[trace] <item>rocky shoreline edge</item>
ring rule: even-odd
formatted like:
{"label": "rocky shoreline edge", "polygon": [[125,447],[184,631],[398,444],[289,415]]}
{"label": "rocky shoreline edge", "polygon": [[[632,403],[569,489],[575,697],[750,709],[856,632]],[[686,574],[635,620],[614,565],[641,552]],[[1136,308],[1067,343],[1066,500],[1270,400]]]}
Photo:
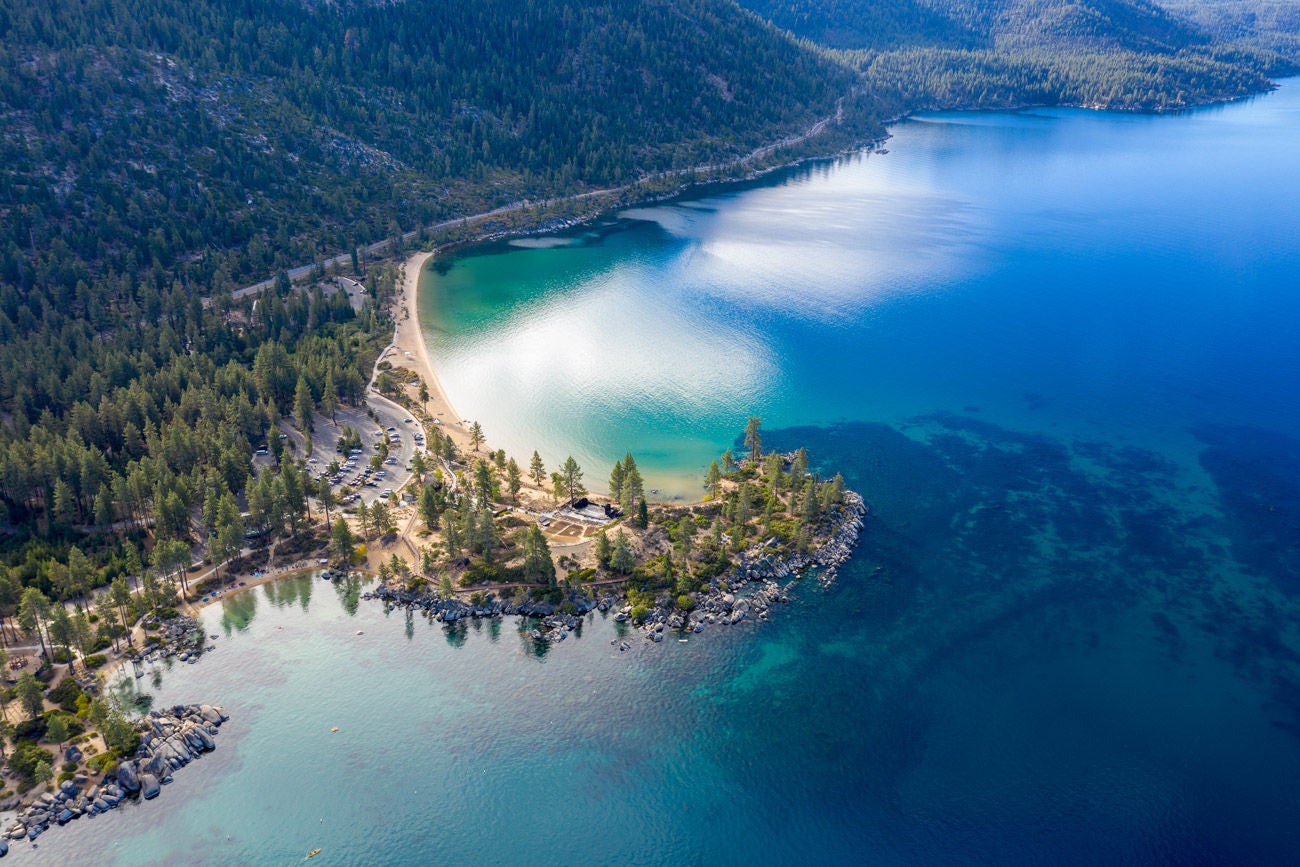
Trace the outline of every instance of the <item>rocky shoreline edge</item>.
{"label": "rocky shoreline edge", "polygon": [[44,793],[34,802],[20,810],[15,820],[6,827],[0,839],[0,856],[7,854],[10,840],[34,840],[53,826],[61,826],[83,816],[90,818],[119,806],[128,800],[156,798],[162,786],[172,781],[174,772],[214,749],[219,726],[229,719],[220,706],[205,705],[178,705],[150,712],[135,724],[141,736],[141,744],[132,758],[122,760],[96,784],[83,773],[63,782],[57,791]]}
{"label": "rocky shoreline edge", "polygon": [[[689,613],[675,608],[669,599],[661,599],[636,623],[648,641],[663,642],[665,628],[685,633],[700,633],[709,625],[736,625],[752,614],[764,621],[772,605],[790,602],[788,591],[794,582],[814,572],[823,584],[829,584],[856,547],[868,509],[860,494],[845,490],[842,504],[834,508],[829,518],[830,525],[813,551],[789,555],[773,554],[765,544],[745,550],[732,568],[711,580],[706,591],[701,591]],[[621,595],[607,590],[590,596],[578,591],[569,594],[567,598],[575,612],[561,611],[559,606],[540,599],[518,602],[489,598],[477,606],[452,596],[446,599],[436,591],[414,592],[383,584],[375,590],[362,593],[360,598],[382,602],[389,611],[399,607],[420,612],[430,620],[450,624],[467,619],[519,616],[539,621],[528,635],[542,645],[562,641],[580,625],[580,618],[592,611],[606,612],[617,609],[614,620],[631,623],[631,607]],[[333,581],[347,574],[325,572],[322,577]],[[628,642],[614,640],[621,652],[632,648]]]}

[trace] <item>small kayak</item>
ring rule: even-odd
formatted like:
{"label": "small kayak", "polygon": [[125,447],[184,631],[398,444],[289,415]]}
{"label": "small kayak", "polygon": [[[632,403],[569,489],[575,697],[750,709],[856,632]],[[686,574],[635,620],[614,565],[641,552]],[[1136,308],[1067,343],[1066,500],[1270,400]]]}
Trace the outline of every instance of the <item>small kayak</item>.
{"label": "small kayak", "polygon": [[318,848],[309,853],[306,857],[311,858],[319,854],[322,850]]}

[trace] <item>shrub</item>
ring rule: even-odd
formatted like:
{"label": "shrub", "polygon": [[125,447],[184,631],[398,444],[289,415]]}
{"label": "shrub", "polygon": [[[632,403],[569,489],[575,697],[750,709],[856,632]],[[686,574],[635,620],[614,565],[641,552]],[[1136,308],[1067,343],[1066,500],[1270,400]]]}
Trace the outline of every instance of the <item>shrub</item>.
{"label": "shrub", "polygon": [[57,783],[61,785],[62,783],[67,781],[73,779],[74,773],[65,771],[65,772],[60,773],[57,779]]}
{"label": "shrub", "polygon": [[77,706],[77,698],[84,693],[72,677],[66,677],[48,693],[48,699],[69,713],[75,713]]}
{"label": "shrub", "polygon": [[684,611],[690,611],[695,605],[695,600],[690,596],[686,594],[682,594],[677,597],[676,601],[677,607]]}
{"label": "shrub", "polygon": [[14,738],[17,740],[34,741],[38,740],[44,735],[47,721],[43,716],[38,716],[36,719],[24,720],[15,725],[14,732]]}
{"label": "shrub", "polygon": [[102,654],[93,654],[85,658],[86,665],[90,668],[98,668],[104,665],[107,661],[106,655]]}
{"label": "shrub", "polygon": [[92,757],[88,759],[87,765],[96,771],[102,773],[115,766],[118,760],[114,751],[110,750],[106,752]]}
{"label": "shrub", "polygon": [[63,772],[70,773],[75,772],[78,766],[76,762],[65,762],[62,766]]}
{"label": "shrub", "polygon": [[631,609],[630,617],[633,622],[639,622],[643,620],[649,612],[649,608],[644,605],[636,605]]}
{"label": "shrub", "polygon": [[11,753],[9,761],[11,768],[22,777],[29,782],[33,779],[37,763],[44,762],[48,765],[52,759],[52,755],[29,740],[20,740]]}

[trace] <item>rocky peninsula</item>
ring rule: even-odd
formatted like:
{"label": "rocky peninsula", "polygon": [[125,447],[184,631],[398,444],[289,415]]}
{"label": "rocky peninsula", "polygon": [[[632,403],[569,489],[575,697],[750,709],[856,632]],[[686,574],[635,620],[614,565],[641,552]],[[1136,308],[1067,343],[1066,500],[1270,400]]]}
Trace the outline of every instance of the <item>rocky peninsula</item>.
{"label": "rocky peninsula", "polygon": [[[648,505],[634,458],[628,454],[610,474],[614,497],[588,498],[585,491],[550,511],[477,509],[470,498],[451,499],[436,517],[445,552],[427,551],[420,570],[402,571],[399,562],[381,570],[380,586],[361,595],[387,606],[418,611],[431,620],[452,625],[466,619],[520,616],[534,621],[526,633],[542,645],[564,641],[589,612],[614,612],[614,619],[640,629],[647,641],[662,642],[666,633],[701,633],[709,626],[767,619],[770,609],[789,600],[792,586],[809,575],[829,584],[857,544],[868,508],[860,495],[844,488],[840,477],[823,482],[810,469],[805,451],[761,456],[757,419],[751,419],[751,454],[738,463],[728,452],[710,468],[708,499],[686,506]],[[491,500],[491,470],[481,460],[460,490],[482,488],[481,501]],[[457,540],[480,535],[490,520],[493,540],[478,550]],[[556,474],[556,500],[571,492],[563,471]],[[557,569],[551,541],[564,546]],[[336,580],[347,573],[329,570],[324,577]]]}
{"label": "rocky peninsula", "polygon": [[[132,800],[156,798],[163,786],[172,781],[174,773],[215,748],[215,738],[221,724],[229,719],[221,707],[208,705],[177,705],[163,710],[154,710],[133,724],[140,744],[131,757],[120,760],[97,780],[86,774],[78,774],[64,781],[53,791],[48,791],[20,809],[16,819],[7,826],[0,841],[0,857],[8,852],[9,842],[25,839],[32,841],[54,826],[61,826],[82,817],[91,818]],[[64,758],[70,762],[81,761],[81,751],[74,745],[67,748]]]}

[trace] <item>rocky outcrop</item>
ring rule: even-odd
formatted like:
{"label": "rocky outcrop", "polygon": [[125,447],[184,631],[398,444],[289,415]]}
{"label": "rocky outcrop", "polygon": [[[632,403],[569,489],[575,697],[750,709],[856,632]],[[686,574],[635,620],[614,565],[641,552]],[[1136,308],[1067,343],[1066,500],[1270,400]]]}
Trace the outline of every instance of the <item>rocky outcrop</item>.
{"label": "rocky outcrop", "polygon": [[[616,609],[613,620],[642,627],[647,641],[663,642],[665,627],[684,633],[700,633],[709,625],[734,625],[749,620],[765,621],[774,605],[790,602],[789,589],[796,580],[811,575],[824,584],[834,580],[839,566],[849,559],[862,531],[867,508],[860,494],[845,490],[842,502],[830,508],[820,521],[815,534],[815,548],[807,552],[784,552],[774,538],[739,555],[736,564],[694,597],[695,607],[687,613],[676,609],[674,596],[666,595],[638,622],[632,622],[632,608],[609,593],[596,600],[572,592],[565,601],[566,612],[546,601],[513,602],[489,598],[480,605],[472,605],[456,598],[444,598],[435,591],[414,592],[386,585],[362,594],[362,598],[381,601],[389,612],[399,607],[420,611],[432,621],[453,624],[467,619],[494,618],[511,615],[534,618],[539,622],[526,633],[538,643],[559,643],[581,627],[582,616],[594,609],[603,613]],[[326,571],[322,577],[335,581],[345,574]],[[621,652],[631,647],[624,641],[616,643]]]}
{"label": "rocky outcrop", "polygon": [[[182,616],[159,622],[147,617],[143,624],[147,627],[158,629],[160,634],[131,659],[137,664],[155,663],[161,660],[175,657],[179,662],[196,663],[203,653],[215,649],[215,644],[211,644],[200,628],[196,619]],[[217,639],[214,634],[210,640]]]}
{"label": "rocky outcrop", "polygon": [[93,816],[110,810],[127,800],[140,797],[151,800],[160,794],[162,786],[171,781],[172,773],[215,748],[214,738],[220,725],[229,718],[220,707],[209,705],[178,705],[162,710],[154,710],[135,724],[141,736],[141,745],[133,757],[123,760],[96,785],[82,774],[63,782],[56,792],[45,792],[34,802],[20,809],[16,819],[4,829],[1,840],[35,839],[53,824],[62,825],[85,816]]}
{"label": "rocky outcrop", "polygon": [[[666,596],[639,623],[648,641],[661,642],[664,626],[687,633],[698,633],[710,625],[734,625],[749,619],[766,620],[770,609],[779,603],[789,603],[789,590],[797,579],[812,575],[825,584],[834,579],[838,567],[850,557],[862,530],[867,508],[861,497],[853,491],[845,491],[843,503],[835,507],[822,522],[816,548],[808,553],[783,554],[776,548],[774,539],[741,554],[733,568],[712,581],[707,589],[696,595],[694,608],[685,615],[675,609],[675,600]],[[628,622],[632,606],[624,605],[614,619]]]}
{"label": "rocky outcrop", "polygon": [[580,628],[582,616],[596,608],[607,612],[614,601],[612,596],[598,602],[578,593],[571,594],[564,605],[570,610],[560,611],[555,604],[543,600],[509,601],[490,598],[479,605],[472,605],[454,597],[445,599],[435,592],[415,593],[382,585],[375,590],[362,594],[362,598],[381,601],[389,611],[399,607],[419,611],[432,621],[452,624],[469,619],[487,619],[508,616],[519,616],[539,619],[540,623],[532,632],[536,633],[536,640],[550,642],[562,641],[573,631]]}

